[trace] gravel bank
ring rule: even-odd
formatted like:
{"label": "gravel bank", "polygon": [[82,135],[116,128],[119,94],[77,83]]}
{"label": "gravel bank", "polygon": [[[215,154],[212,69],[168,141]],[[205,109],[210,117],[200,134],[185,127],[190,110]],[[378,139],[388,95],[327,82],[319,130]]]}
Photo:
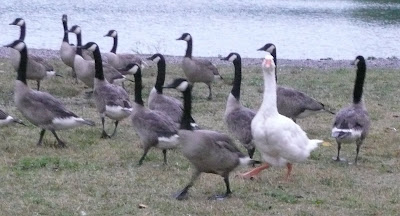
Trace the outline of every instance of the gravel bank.
{"label": "gravel bank", "polygon": [[[354,67],[350,65],[351,60],[338,60],[328,59],[314,60],[310,59],[298,60],[282,59],[278,59],[278,63],[279,67],[290,67],[313,68],[321,69],[336,68],[349,68]],[[389,58],[385,59],[381,58],[371,59],[367,60],[367,64],[369,68],[384,68],[393,69],[400,68],[400,59],[396,58]],[[43,57],[47,59],[60,59],[59,56],[58,50],[36,49],[29,49],[30,53]],[[261,61],[261,58],[242,58],[242,66],[252,66],[259,65]],[[165,57],[168,64],[176,64],[181,62],[182,58],[181,56],[170,56],[166,55]],[[219,57],[198,57],[201,58],[207,59],[217,65],[229,64],[225,61],[221,61]],[[8,48],[0,47],[0,58],[8,58]],[[144,58],[148,57],[150,55],[138,55]],[[260,57],[262,54],[260,51]]]}

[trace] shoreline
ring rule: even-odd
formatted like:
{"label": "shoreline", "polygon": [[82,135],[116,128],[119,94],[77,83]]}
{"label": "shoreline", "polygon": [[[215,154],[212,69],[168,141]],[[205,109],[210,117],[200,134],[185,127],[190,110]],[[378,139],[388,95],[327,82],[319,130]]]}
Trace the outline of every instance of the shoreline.
{"label": "shoreline", "polygon": [[[325,69],[354,68],[354,66],[350,64],[353,59],[345,60],[337,60],[329,58],[323,58],[319,59],[278,59],[278,67],[298,67],[302,68]],[[389,58],[371,58],[364,56],[366,59],[368,68],[400,69],[400,59],[395,57]],[[61,60],[59,56],[59,50],[41,49],[35,49],[33,48],[28,50],[31,54],[39,56],[46,59]],[[255,66],[259,65],[261,61],[261,57],[259,58],[242,58],[242,67]],[[217,65],[230,65],[229,62],[220,60],[223,56],[219,57],[195,57],[201,59],[206,59]],[[170,64],[180,64],[182,60],[182,56],[164,55],[167,63]],[[8,48],[0,47],[0,58],[6,59],[9,55]],[[138,54],[136,55],[144,59],[145,58],[151,56],[151,54]]]}

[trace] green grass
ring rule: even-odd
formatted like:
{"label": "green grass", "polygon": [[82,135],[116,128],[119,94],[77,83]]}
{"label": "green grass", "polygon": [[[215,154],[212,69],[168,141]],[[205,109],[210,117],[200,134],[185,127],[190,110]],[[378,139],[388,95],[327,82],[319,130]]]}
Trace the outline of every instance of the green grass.
{"label": "green grass", "polygon": [[[96,127],[83,127],[59,132],[59,136],[65,141],[68,147],[64,149],[55,148],[55,139],[51,133],[46,133],[42,147],[35,146],[41,130],[29,123],[27,127],[18,125],[0,129],[0,215],[79,215],[84,212],[90,215],[352,215],[398,215],[400,208],[399,170],[400,140],[398,133],[390,128],[400,128],[398,116],[400,104],[398,82],[400,75],[397,70],[383,69],[372,69],[368,71],[365,88],[365,99],[372,121],[371,131],[360,151],[359,166],[332,162],[331,158],[336,155],[336,145],[330,134],[333,116],[324,112],[297,122],[312,138],[318,138],[330,142],[332,146],[320,146],[305,163],[294,165],[292,180],[288,182],[282,181],[286,170],[279,168],[272,168],[262,173],[260,180],[250,181],[239,179],[234,176],[251,168],[241,168],[231,174],[232,197],[224,201],[208,201],[207,197],[225,190],[222,177],[204,173],[191,190],[189,200],[177,201],[171,197],[189,181],[192,170],[190,163],[176,150],[168,153],[169,165],[162,166],[162,152],[153,148],[140,168],[137,163],[142,153],[139,139],[127,119],[120,124],[117,136],[109,141],[100,139],[101,123],[92,99],[86,99],[83,83],[75,84],[68,69],[59,62],[55,62],[56,68],[65,78],[54,78],[42,82],[42,89],[61,99],[69,109],[81,116],[96,121]],[[354,70],[340,69],[321,70],[304,68],[301,72],[295,68],[281,67],[279,73],[279,83],[301,90],[323,102],[336,111],[350,102],[355,74]],[[193,114],[198,123],[205,128],[228,132],[222,119],[233,71],[233,65],[217,65],[226,79],[213,84],[214,99],[210,102],[206,100],[208,93],[205,84],[196,84],[194,91]],[[257,110],[262,100],[262,77],[259,65],[243,68],[242,104]],[[6,59],[0,59],[0,106],[15,116],[24,119],[13,104],[13,86],[16,75]],[[146,99],[155,81],[155,66],[144,70],[144,94]],[[167,65],[167,81],[183,75],[179,65]],[[355,144],[342,146],[342,156],[353,162],[355,155]],[[133,101],[133,83],[126,82],[126,86]],[[166,94],[181,96],[176,91],[166,90]],[[108,119],[106,125],[109,132],[114,128]],[[148,208],[140,209],[138,204],[146,204]],[[29,82],[30,86],[35,86],[35,82]],[[256,152],[256,159],[261,156]]]}

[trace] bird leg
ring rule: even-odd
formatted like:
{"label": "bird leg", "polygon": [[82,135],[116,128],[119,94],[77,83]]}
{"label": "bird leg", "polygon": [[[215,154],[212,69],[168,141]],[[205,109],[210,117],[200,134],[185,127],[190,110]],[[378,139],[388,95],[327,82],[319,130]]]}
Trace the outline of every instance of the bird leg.
{"label": "bird leg", "polygon": [[37,80],[37,91],[39,91],[40,87],[40,80]]}
{"label": "bird leg", "polygon": [[285,177],[285,181],[287,181],[288,183],[289,179],[292,169],[292,164],[291,163],[287,163],[287,173]]}
{"label": "bird leg", "polygon": [[37,145],[37,146],[41,146],[42,144],[42,140],[46,130],[44,129],[42,129],[40,133],[40,137],[38,142]]}
{"label": "bird leg", "polygon": [[216,195],[212,197],[208,198],[211,200],[222,200],[228,197],[229,197],[229,195],[233,192],[230,189],[229,179],[229,175],[224,177],[224,181],[226,186],[226,193],[221,195]]}
{"label": "bird leg", "polygon": [[241,177],[246,179],[250,179],[256,176],[263,170],[269,168],[269,164],[265,163],[264,164],[256,168],[255,168],[248,172],[241,174],[238,175],[241,176]]}
{"label": "bird leg", "polygon": [[65,143],[61,140],[59,138],[54,130],[51,130],[51,131],[55,137],[57,141],[59,146],[63,148],[66,147]]}
{"label": "bird leg", "polygon": [[145,158],[150,148],[148,147],[144,147],[144,152],[138,163],[139,167],[140,166],[142,165]]}
{"label": "bird leg", "polygon": [[209,89],[209,95],[207,99],[210,100],[212,100],[212,95],[211,84],[207,84]]}
{"label": "bird leg", "polygon": [[162,152],[163,153],[164,165],[167,165],[167,150],[165,149],[163,149]]}
{"label": "bird leg", "polygon": [[174,198],[178,200],[182,200],[187,198],[188,191],[193,185],[195,181],[199,177],[201,173],[197,170],[193,173],[191,180],[190,180],[189,184],[188,184],[180,191],[174,195]]}
{"label": "bird leg", "polygon": [[358,157],[360,148],[363,141],[364,140],[357,140],[356,143],[357,148],[356,146],[356,152],[355,165],[357,165]]}
{"label": "bird leg", "polygon": [[337,142],[338,147],[337,148],[338,152],[337,153],[337,157],[335,158],[334,156],[333,159],[334,160],[337,162],[343,161],[344,160],[340,158],[341,143],[339,142]]}
{"label": "bird leg", "polygon": [[117,128],[119,121],[116,121],[115,124],[115,128],[111,136],[110,137],[110,138],[114,136],[116,134],[117,130]]}
{"label": "bird leg", "polygon": [[101,117],[102,125],[102,133],[101,138],[105,139],[106,138],[111,138],[105,131],[104,125],[105,123],[105,118],[103,117]]}

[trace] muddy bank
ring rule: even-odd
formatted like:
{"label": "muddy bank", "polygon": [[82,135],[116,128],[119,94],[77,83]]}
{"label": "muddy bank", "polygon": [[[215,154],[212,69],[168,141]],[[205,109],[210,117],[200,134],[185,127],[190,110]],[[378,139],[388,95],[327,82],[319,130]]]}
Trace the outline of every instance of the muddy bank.
{"label": "muddy bank", "polygon": [[[354,67],[350,63],[353,59],[346,60],[324,59],[315,60],[313,59],[294,60],[288,59],[278,59],[278,67],[289,67],[312,68],[320,69],[339,68],[349,68]],[[394,57],[385,59],[384,58],[368,59],[367,64],[369,68],[382,68],[393,69],[400,68],[400,59]],[[51,59],[60,60],[59,54],[59,50],[37,49],[30,49],[29,52],[34,55],[40,56],[47,59]],[[242,58],[242,64],[245,68],[245,66],[255,66],[260,64],[263,54],[264,53],[260,52],[260,58]],[[165,55],[167,63],[172,64],[178,64],[182,61],[182,56],[173,56]],[[219,60],[224,56],[219,57],[198,57],[200,58],[207,59],[217,65],[229,64],[228,62]],[[7,58],[9,53],[8,48],[0,47],[0,58]],[[139,55],[140,57],[145,58],[150,55]]]}

